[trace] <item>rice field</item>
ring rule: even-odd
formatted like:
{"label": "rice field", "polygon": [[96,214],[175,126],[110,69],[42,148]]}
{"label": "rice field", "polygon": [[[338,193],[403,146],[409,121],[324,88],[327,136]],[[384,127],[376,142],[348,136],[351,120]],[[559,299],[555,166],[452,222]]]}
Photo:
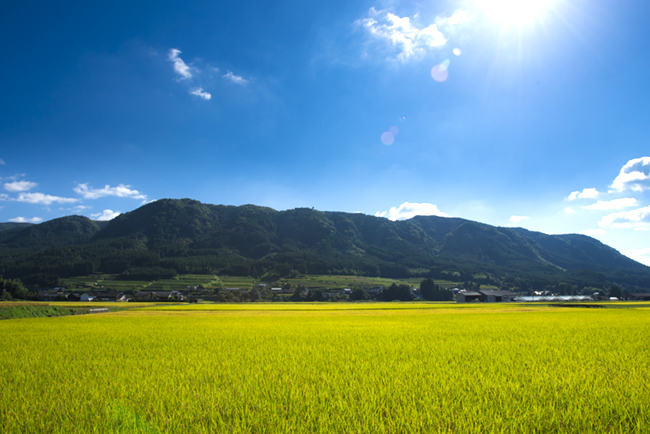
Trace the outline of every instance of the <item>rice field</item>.
{"label": "rice field", "polygon": [[309,311],[300,304],[254,304],[145,307],[104,314],[0,321],[0,433],[80,432],[205,433],[223,432],[244,433],[307,432],[311,433],[554,432],[650,432],[650,310],[647,303],[609,304],[604,309],[560,308],[537,305],[501,304],[475,306],[444,303],[320,303]]}

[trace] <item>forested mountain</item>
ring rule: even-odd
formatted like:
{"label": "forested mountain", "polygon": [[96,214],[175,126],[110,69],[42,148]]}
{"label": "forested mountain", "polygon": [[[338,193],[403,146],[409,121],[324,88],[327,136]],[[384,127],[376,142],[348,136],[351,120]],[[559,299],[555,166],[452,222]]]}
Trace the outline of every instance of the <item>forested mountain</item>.
{"label": "forested mountain", "polygon": [[22,228],[33,225],[33,223],[20,223],[10,222],[6,222],[4,223],[0,223],[0,232],[20,228]]}
{"label": "forested mountain", "polygon": [[148,279],[181,273],[218,273],[272,277],[294,274],[357,274],[388,277],[415,276],[458,279],[464,281],[538,287],[563,282],[580,285],[601,286],[615,283],[631,288],[650,288],[650,268],[636,262],[594,239],[583,235],[548,235],[517,228],[496,227],[458,218],[419,216],[402,222],[373,216],[336,212],[324,212],[304,208],[282,211],[252,205],[238,206],[210,205],[187,199],[177,200],[166,199],[154,202],[107,222],[96,222],[80,216],[65,217],[40,224],[0,231],[0,266],[4,276],[42,285],[53,283],[57,278],[96,272],[115,273],[129,279]]}

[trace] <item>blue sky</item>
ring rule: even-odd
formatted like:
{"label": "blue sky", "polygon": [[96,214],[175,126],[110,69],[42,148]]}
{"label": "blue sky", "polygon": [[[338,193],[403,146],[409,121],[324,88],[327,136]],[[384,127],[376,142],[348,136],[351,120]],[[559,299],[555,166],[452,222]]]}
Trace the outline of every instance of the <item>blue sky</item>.
{"label": "blue sky", "polygon": [[15,2],[0,6],[0,33],[4,42],[0,86],[0,221],[44,221],[73,213],[105,220],[159,198],[190,198],[213,204],[258,204],[281,210],[299,207],[363,213],[401,220],[420,213],[460,217],[500,226],[517,226],[548,233],[585,233],[650,266],[650,86],[649,2],[640,0],[451,0],[447,1],[213,2]]}

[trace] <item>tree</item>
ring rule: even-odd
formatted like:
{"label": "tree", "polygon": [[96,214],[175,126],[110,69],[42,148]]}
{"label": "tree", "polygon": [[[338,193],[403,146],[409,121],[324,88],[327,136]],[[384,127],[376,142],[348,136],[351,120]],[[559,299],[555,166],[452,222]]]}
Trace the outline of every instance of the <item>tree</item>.
{"label": "tree", "polygon": [[428,300],[433,301],[434,299],[434,292],[436,288],[436,284],[435,286],[433,279],[426,279],[421,281],[420,286],[420,292],[422,296],[425,300]]}
{"label": "tree", "polygon": [[28,292],[21,282],[13,280],[0,279],[0,296],[4,299],[27,299]]}
{"label": "tree", "polygon": [[322,291],[323,290],[317,289],[313,290],[309,290],[307,297],[307,301],[324,301],[324,297]]}
{"label": "tree", "polygon": [[394,282],[389,288],[385,289],[382,293],[382,299],[385,301],[399,300],[402,301],[412,301],[414,297],[410,286],[406,284],[402,284],[398,285]]}
{"label": "tree", "polygon": [[302,292],[301,288],[297,286],[290,298],[290,301],[298,302],[299,301],[303,301]]}
{"label": "tree", "polygon": [[425,300],[434,301],[452,301],[454,298],[452,292],[437,285],[435,285],[432,279],[426,279],[421,282],[420,286],[420,290],[422,295]]}
{"label": "tree", "polygon": [[370,296],[364,289],[360,288],[357,288],[352,291],[350,299],[358,301],[363,300],[369,300]]}
{"label": "tree", "polygon": [[623,295],[621,289],[616,285],[612,285],[610,288],[609,292],[609,296],[612,297],[622,298]]}

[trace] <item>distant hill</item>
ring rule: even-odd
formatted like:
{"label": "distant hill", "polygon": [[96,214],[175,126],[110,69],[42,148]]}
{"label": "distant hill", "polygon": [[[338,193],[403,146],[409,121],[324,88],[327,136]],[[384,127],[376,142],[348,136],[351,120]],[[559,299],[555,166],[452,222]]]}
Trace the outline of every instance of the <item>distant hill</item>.
{"label": "distant hill", "polygon": [[82,216],[69,216],[56,219],[39,224],[24,224],[8,230],[0,231],[0,254],[7,252],[13,253],[36,252],[51,248],[58,248],[88,242],[104,225]]}
{"label": "distant hill", "polygon": [[405,221],[394,221],[369,215],[338,212],[325,212],[304,208],[282,211],[252,205],[236,206],[211,205],[188,199],[177,200],[165,199],[148,204],[105,223],[96,222],[80,216],[70,216],[35,225],[0,231],[0,266],[6,276],[44,282],[59,277],[100,272],[121,274],[125,278],[151,278],[188,272],[217,273],[273,277],[294,274],[357,274],[388,277],[421,276],[520,287],[542,287],[561,283],[603,287],[614,283],[631,288],[650,288],[650,268],[634,261],[596,240],[583,235],[548,235],[519,228],[496,227],[463,219],[421,215]]}
{"label": "distant hill", "polygon": [[4,223],[0,223],[0,232],[7,231],[19,228],[22,228],[33,225],[33,223],[22,223],[6,222]]}

